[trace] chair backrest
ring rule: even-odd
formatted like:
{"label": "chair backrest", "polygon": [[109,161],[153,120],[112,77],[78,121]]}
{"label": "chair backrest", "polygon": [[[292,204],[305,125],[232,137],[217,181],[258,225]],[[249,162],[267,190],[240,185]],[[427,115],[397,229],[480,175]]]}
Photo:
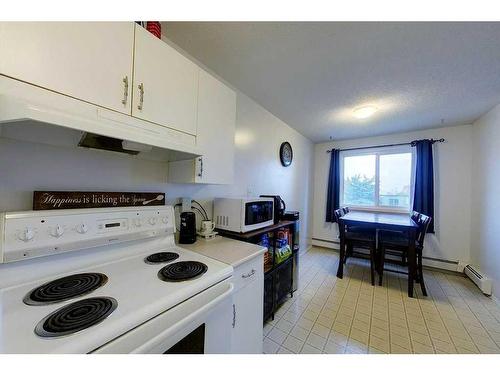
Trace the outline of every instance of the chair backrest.
{"label": "chair backrest", "polygon": [[419,213],[417,220],[415,220],[419,227],[417,237],[417,241],[422,248],[424,244],[424,242],[425,236],[432,218],[429,216],[422,214]]}
{"label": "chair backrest", "polygon": [[[341,217],[345,215],[344,210],[341,208],[334,210],[334,216],[337,223],[338,224]],[[338,237],[339,239],[341,235],[340,228],[340,224],[338,227],[339,231],[338,232]]]}
{"label": "chair backrest", "polygon": [[419,219],[420,213],[416,211],[412,211],[411,218],[416,224],[418,220]]}
{"label": "chair backrest", "polygon": [[337,222],[338,222],[339,218],[340,218],[345,215],[345,213],[343,209],[344,208],[339,208],[334,211],[334,215]]}

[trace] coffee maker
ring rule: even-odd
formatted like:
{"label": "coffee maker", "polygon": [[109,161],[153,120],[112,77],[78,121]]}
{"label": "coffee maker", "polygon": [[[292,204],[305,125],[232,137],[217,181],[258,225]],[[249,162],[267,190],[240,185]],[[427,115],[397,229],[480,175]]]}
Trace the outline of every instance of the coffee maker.
{"label": "coffee maker", "polygon": [[195,213],[190,211],[180,213],[180,221],[179,244],[191,244],[196,242],[196,220]]}

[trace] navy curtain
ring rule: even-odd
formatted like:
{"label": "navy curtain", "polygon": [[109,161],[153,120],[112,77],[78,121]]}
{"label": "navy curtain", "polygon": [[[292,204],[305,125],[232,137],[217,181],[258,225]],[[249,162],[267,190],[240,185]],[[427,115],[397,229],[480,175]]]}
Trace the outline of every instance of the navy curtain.
{"label": "navy curtain", "polygon": [[330,154],[331,158],[330,163],[328,183],[327,197],[326,212],[326,222],[336,222],[334,211],[339,208],[340,177],[339,158],[339,150],[332,149]]}
{"label": "navy curtain", "polygon": [[423,140],[412,141],[411,145],[416,148],[417,159],[416,164],[415,187],[413,206],[413,210],[431,217],[432,219],[428,229],[428,233],[434,233],[434,183],[433,160],[433,140],[425,139]]}

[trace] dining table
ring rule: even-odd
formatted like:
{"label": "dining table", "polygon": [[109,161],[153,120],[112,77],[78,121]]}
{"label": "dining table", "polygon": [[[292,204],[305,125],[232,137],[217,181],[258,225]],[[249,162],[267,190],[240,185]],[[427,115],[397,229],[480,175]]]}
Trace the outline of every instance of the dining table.
{"label": "dining table", "polygon": [[407,233],[408,239],[408,251],[407,255],[408,269],[408,296],[413,298],[413,291],[416,274],[416,256],[415,243],[418,227],[409,214],[359,211],[351,211],[339,218],[338,222],[340,235],[340,258],[337,273],[337,277],[343,279],[343,274],[344,262],[346,254],[345,237],[345,227],[348,226],[358,227],[371,229],[375,229],[377,234],[382,230],[403,232]]}

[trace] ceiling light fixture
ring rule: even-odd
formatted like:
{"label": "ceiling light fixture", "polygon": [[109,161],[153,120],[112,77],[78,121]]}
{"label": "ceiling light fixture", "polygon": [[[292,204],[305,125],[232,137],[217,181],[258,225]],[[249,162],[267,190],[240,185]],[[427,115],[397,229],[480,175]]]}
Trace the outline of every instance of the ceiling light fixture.
{"label": "ceiling light fixture", "polygon": [[358,118],[359,119],[363,119],[367,118],[371,116],[378,111],[378,108],[374,106],[365,106],[355,109],[353,112],[354,117]]}

